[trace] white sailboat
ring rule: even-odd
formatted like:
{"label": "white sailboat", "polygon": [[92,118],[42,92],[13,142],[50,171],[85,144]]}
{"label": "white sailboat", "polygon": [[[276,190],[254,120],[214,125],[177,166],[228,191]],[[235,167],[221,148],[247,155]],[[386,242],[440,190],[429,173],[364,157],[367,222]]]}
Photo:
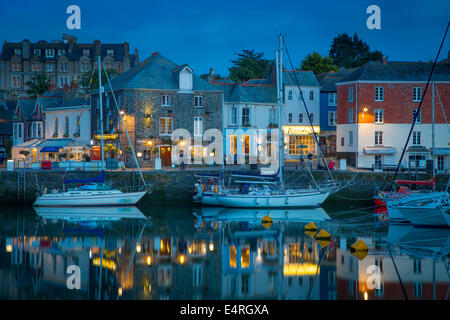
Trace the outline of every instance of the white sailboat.
{"label": "white sailboat", "polygon": [[416,199],[392,206],[397,210],[409,221],[414,225],[419,226],[431,226],[444,227],[448,226],[447,220],[445,218],[442,210],[446,203],[448,203],[448,194],[433,193],[418,199]]}
{"label": "white sailboat", "polygon": [[[283,185],[284,147],[282,131],[280,132],[278,142],[278,153],[279,169],[276,175],[279,183],[278,187],[274,187],[275,182],[264,181],[264,174],[259,175],[260,181],[239,181],[251,188],[227,189],[223,187],[211,191],[203,189],[200,184],[195,185],[197,194],[194,198],[200,201],[204,205],[217,205],[234,208],[253,208],[260,207],[267,208],[302,207],[316,207],[320,205],[325,201],[332,191],[335,191],[336,185],[324,188],[317,185],[315,189],[311,188],[303,189],[285,189]],[[276,54],[277,96],[277,102],[278,108],[277,112],[278,130],[281,130],[281,117],[282,93],[283,89],[282,82],[283,77],[282,56],[282,50],[283,36],[280,35],[279,49]],[[313,134],[317,143],[317,139],[313,130]],[[306,113],[309,114],[305,104]],[[258,184],[261,187],[253,187]],[[270,176],[265,177],[270,178]]]}
{"label": "white sailboat", "polygon": [[[101,143],[101,153],[102,173],[96,177],[88,179],[74,179],[64,180],[64,184],[73,183],[82,184],[78,187],[61,192],[55,191],[47,193],[45,188],[44,193],[35,200],[33,206],[38,207],[64,207],[109,206],[127,206],[134,205],[149,191],[127,192],[123,192],[104,183],[105,178],[104,165],[103,121],[102,95],[103,91],[101,76],[102,67],[99,55],[98,60],[99,92]],[[114,93],[113,94],[114,101],[118,111],[118,115],[121,120],[138,169],[144,186],[146,185],[125,125],[121,116]],[[111,87],[108,75],[105,68],[105,74]]]}

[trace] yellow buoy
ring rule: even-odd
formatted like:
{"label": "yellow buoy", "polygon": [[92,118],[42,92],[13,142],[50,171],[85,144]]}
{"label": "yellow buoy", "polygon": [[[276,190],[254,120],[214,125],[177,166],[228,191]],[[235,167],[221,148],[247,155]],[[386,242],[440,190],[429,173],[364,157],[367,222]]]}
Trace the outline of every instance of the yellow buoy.
{"label": "yellow buoy", "polygon": [[368,247],[363,240],[359,240],[350,246],[350,252],[356,257],[360,260],[363,260],[368,254]]}
{"label": "yellow buoy", "polygon": [[305,230],[308,231],[316,231],[317,233],[318,229],[317,226],[313,223],[315,222],[311,222],[305,226]]}
{"label": "yellow buoy", "polygon": [[331,239],[331,235],[324,229],[321,230],[317,233],[316,238],[318,240],[329,240]]}
{"label": "yellow buoy", "polygon": [[319,240],[317,241],[322,248],[323,248],[327,247],[330,243],[330,240]]}
{"label": "yellow buoy", "polygon": [[268,223],[268,222],[272,223],[273,222],[271,217],[268,215],[267,215],[263,217],[262,220],[263,223]]}
{"label": "yellow buoy", "polygon": [[313,239],[317,232],[318,231],[305,231],[306,234]]}
{"label": "yellow buoy", "polygon": [[267,229],[268,229],[272,226],[272,222],[262,222],[262,226],[263,226]]}

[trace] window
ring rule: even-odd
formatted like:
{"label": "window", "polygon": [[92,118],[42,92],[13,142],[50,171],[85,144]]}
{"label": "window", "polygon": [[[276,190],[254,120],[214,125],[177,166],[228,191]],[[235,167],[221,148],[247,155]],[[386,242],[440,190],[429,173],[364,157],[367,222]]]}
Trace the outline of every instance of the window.
{"label": "window", "polygon": [[80,115],[77,115],[76,120],[76,133],[80,134],[81,132],[81,119]]}
{"label": "window", "polygon": [[413,140],[413,145],[420,145],[421,143],[421,132],[417,131],[413,132],[413,137],[412,142]]}
{"label": "window", "polygon": [[336,93],[329,93],[328,98],[329,98],[328,105],[331,106],[336,106]]}
{"label": "window", "polygon": [[34,51],[34,55],[40,56],[41,54],[41,50],[39,49],[34,49],[33,53]]}
{"label": "window", "polygon": [[350,87],[349,90],[349,97],[348,102],[353,102],[354,97],[353,94],[353,87]]}
{"label": "window", "polygon": [[65,125],[64,136],[68,137],[69,135],[69,119],[66,115],[65,120]]}
{"label": "window", "polygon": [[412,168],[426,168],[426,160],[427,158],[425,154],[415,153],[410,153],[408,158],[409,160],[409,167]]}
{"label": "window", "polygon": [[336,124],[336,111],[329,111],[328,114],[328,125],[331,126],[335,126]]}
{"label": "window", "polygon": [[21,54],[21,49],[14,49],[14,54],[15,54],[20,56]]}
{"label": "window", "polygon": [[158,266],[158,286],[166,288],[171,287],[172,283],[172,266],[166,265],[160,265],[162,266]]}
{"label": "window", "polygon": [[230,153],[234,155],[235,154],[237,153],[237,136],[235,135],[231,135],[230,138]]}
{"label": "window", "polygon": [[345,138],[343,137],[341,137],[341,146],[344,146],[345,144]]}
{"label": "window", "polygon": [[11,84],[12,88],[21,88],[21,76],[12,76]]}
{"label": "window", "polygon": [[107,55],[113,57],[114,55],[114,50],[110,49],[107,50]]}
{"label": "window", "polygon": [[40,122],[33,122],[32,125],[32,130],[31,137],[34,138],[41,138],[42,136],[42,123]]}
{"label": "window", "polygon": [[308,154],[310,153],[315,154],[316,152],[316,144],[313,136],[308,136],[293,135],[289,136],[289,142],[288,151],[290,155]]}
{"label": "window", "polygon": [[203,134],[203,118],[201,117],[195,117],[194,120],[194,136],[202,136]]}
{"label": "window", "polygon": [[292,113],[289,113],[288,116],[288,122],[291,123],[292,123],[293,118]]}
{"label": "window", "polygon": [[374,123],[383,123],[384,119],[383,118],[383,109],[375,109],[374,112]]}
{"label": "window", "polygon": [[172,122],[172,118],[168,117],[161,117],[159,121],[160,128],[159,129],[159,134],[162,136],[172,135],[172,129],[173,125]]}
{"label": "window", "polygon": [[203,96],[195,96],[194,99],[194,107],[203,107]]}
{"label": "window", "polygon": [[242,107],[242,125],[245,126],[249,126],[250,124],[250,109],[248,107],[244,107],[243,109]]}
{"label": "window", "polygon": [[196,287],[200,287],[202,284],[202,265],[200,264],[195,264],[193,267],[193,286]]}
{"label": "window", "polygon": [[420,102],[422,98],[422,88],[420,87],[413,87],[413,99],[412,97],[413,102]]}
{"label": "window", "polygon": [[46,66],[46,72],[53,72],[54,70],[54,64],[50,63],[47,63]]}
{"label": "window", "polygon": [[383,143],[383,132],[381,131],[375,131],[375,145],[382,145]]}
{"label": "window", "polygon": [[277,122],[277,109],[271,108],[269,111],[269,123],[272,124],[276,124]]}
{"label": "window", "polygon": [[413,272],[416,274],[420,274],[422,271],[421,259],[414,259],[413,264]]}
{"label": "window", "polygon": [[161,98],[161,105],[164,106],[171,106],[171,96],[169,95],[162,95]]}
{"label": "window", "polygon": [[303,123],[303,113],[299,113],[299,123]]}
{"label": "window", "polygon": [[58,124],[58,119],[59,118],[55,117],[54,126],[54,137],[58,137],[59,134],[58,129],[59,125]]}
{"label": "window", "polygon": [[288,100],[292,100],[293,98],[293,94],[292,90],[289,90],[288,93]]}
{"label": "window", "polygon": [[237,107],[233,106],[231,107],[230,124],[232,125],[236,125],[237,123]]}
{"label": "window", "polygon": [[68,64],[66,63],[60,63],[59,66],[59,71],[62,72],[67,72],[68,70]]}
{"label": "window", "polygon": [[415,281],[413,284],[413,296],[416,297],[422,297],[422,282],[419,281]]}
{"label": "window", "polygon": [[243,135],[242,138],[242,153],[245,154],[249,154],[250,142],[250,136],[248,135]]}
{"label": "window", "polygon": [[[378,170],[382,169],[382,167],[383,159],[381,155],[376,155],[374,159],[374,169],[380,169]],[[381,270],[380,271],[381,273]]]}
{"label": "window", "polygon": [[375,265],[379,267],[380,274],[381,273],[383,273],[384,272],[383,261],[382,259],[375,259]]}
{"label": "window", "polygon": [[384,101],[384,88],[382,87],[375,87],[375,101]]}
{"label": "window", "polygon": [[444,156],[437,156],[437,170],[440,172],[444,172],[445,170],[445,163],[444,158],[445,160]]}
{"label": "window", "polygon": [[63,49],[58,49],[58,56],[64,55],[65,54],[65,50]]}
{"label": "window", "polygon": [[68,85],[68,77],[60,77],[60,87],[62,88],[66,85]]}
{"label": "window", "polygon": [[90,52],[90,50],[88,49],[83,49],[83,55],[89,56]]}
{"label": "window", "polygon": [[23,134],[23,124],[21,123],[15,123],[13,127],[13,138],[22,138]]}
{"label": "window", "polygon": [[354,121],[354,113],[353,109],[350,109],[348,113],[348,121],[349,123],[353,123]]}
{"label": "window", "polygon": [[414,121],[414,117],[416,114],[417,112],[416,123],[420,124],[421,122],[421,110],[419,111],[416,109],[414,109],[412,113],[412,121]]}
{"label": "window", "polygon": [[349,140],[348,144],[349,146],[353,146],[353,131],[349,131]]}
{"label": "window", "polygon": [[50,58],[54,57],[54,50],[52,49],[45,49],[45,57]]}
{"label": "window", "polygon": [[310,101],[314,101],[314,91],[311,90],[309,93],[309,99]]}

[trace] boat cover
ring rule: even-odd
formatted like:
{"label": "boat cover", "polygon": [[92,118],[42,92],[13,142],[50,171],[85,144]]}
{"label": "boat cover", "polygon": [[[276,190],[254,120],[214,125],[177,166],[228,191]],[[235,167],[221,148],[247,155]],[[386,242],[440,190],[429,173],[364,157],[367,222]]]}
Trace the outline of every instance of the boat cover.
{"label": "boat cover", "polygon": [[105,171],[102,171],[101,174],[95,177],[84,179],[64,179],[64,184],[73,183],[83,183],[81,184],[95,182],[100,183],[104,183],[105,179]]}

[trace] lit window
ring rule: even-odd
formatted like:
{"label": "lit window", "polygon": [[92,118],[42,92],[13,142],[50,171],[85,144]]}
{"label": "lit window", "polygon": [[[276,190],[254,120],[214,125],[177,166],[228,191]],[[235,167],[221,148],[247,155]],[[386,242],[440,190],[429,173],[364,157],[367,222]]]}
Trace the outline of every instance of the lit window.
{"label": "lit window", "polygon": [[160,128],[159,132],[161,136],[164,136],[171,135],[173,127],[172,118],[168,117],[162,117],[159,122],[160,126]]}

